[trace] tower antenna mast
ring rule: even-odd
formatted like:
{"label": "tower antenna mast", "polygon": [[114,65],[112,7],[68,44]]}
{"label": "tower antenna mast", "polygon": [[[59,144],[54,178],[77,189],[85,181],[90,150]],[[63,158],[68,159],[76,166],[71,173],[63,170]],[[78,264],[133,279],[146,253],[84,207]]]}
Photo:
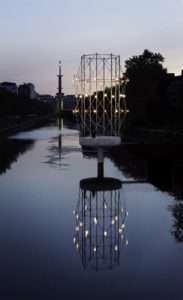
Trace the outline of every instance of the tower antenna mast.
{"label": "tower antenna mast", "polygon": [[63,91],[62,84],[62,78],[63,76],[61,70],[61,61],[59,61],[59,75],[57,75],[58,77],[58,112],[60,115],[63,109],[63,104],[62,89]]}

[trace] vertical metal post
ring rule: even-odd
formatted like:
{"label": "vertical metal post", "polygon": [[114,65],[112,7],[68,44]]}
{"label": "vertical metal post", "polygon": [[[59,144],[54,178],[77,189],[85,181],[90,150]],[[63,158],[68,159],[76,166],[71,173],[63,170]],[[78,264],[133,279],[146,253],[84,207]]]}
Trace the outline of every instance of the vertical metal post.
{"label": "vertical metal post", "polygon": [[103,134],[105,137],[105,58],[103,58]]}
{"label": "vertical metal post", "polygon": [[113,58],[111,53],[111,109],[110,107],[111,111],[110,113],[111,115],[110,121],[111,125],[111,136],[112,134],[113,129],[112,127],[113,115],[112,117],[113,108],[112,110],[113,106],[113,102],[112,104],[113,100],[112,96],[113,84]]}
{"label": "vertical metal post", "polygon": [[115,122],[114,126],[115,125],[114,127],[115,135],[117,135],[116,128],[117,130],[117,123],[116,125],[117,119],[117,101],[118,103],[117,96],[117,75],[118,77],[117,68],[117,58],[118,58],[116,55],[115,60],[115,109],[114,107],[115,113],[114,111],[115,115]]}
{"label": "vertical metal post", "polygon": [[83,104],[84,116],[83,121],[84,119],[84,127],[86,128],[85,122],[86,120],[85,121],[86,117],[86,111],[85,113],[86,107],[85,103],[86,99],[85,96],[86,92],[85,88],[86,74],[86,64],[85,66],[86,62],[86,57],[84,54],[83,59],[83,95],[84,93],[83,98]]}
{"label": "vertical metal post", "polygon": [[91,137],[91,125],[92,119],[91,115],[92,111],[91,113],[92,106],[92,102],[91,104],[92,98],[92,81],[91,66],[91,58],[89,58],[89,109],[90,113],[89,111],[90,115],[90,126],[89,124],[90,135]]}
{"label": "vertical metal post", "polygon": [[96,108],[95,106],[96,114],[96,134],[97,136],[98,122],[98,55],[96,52]]}
{"label": "vertical metal post", "polygon": [[98,220],[99,222],[98,217],[98,192],[96,192],[96,217],[97,221],[96,228],[96,270],[98,270],[98,249],[99,251],[98,246]]}
{"label": "vertical metal post", "polygon": [[104,149],[100,148],[98,150],[98,178],[103,178],[104,176],[104,161],[103,150]]}
{"label": "vertical metal post", "polygon": [[118,58],[118,69],[119,73],[118,77],[119,75],[119,80],[118,84],[119,86],[118,101],[118,111],[119,109],[118,116],[118,134],[120,134],[120,127],[122,114],[121,113],[121,101],[120,103],[121,99],[120,97],[121,91],[121,77],[120,79],[121,74],[120,70],[121,66],[120,61],[120,55]]}

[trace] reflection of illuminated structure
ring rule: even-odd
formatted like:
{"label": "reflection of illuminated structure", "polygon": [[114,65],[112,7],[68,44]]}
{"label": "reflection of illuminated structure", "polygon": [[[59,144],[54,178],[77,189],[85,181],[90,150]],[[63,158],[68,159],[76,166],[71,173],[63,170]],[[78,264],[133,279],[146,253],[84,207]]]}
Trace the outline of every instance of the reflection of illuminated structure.
{"label": "reflection of illuminated structure", "polygon": [[98,147],[119,145],[121,142],[121,127],[125,122],[126,114],[128,111],[126,107],[125,97],[125,91],[126,81],[121,79],[121,74],[120,57],[112,54],[108,55],[103,55],[95,54],[93,55],[84,55],[81,57],[81,61],[78,73],[75,80],[76,95],[78,99],[78,106],[75,112],[77,114],[80,125],[80,144],[83,146]]}
{"label": "reflection of illuminated structure", "polygon": [[[119,264],[120,254],[123,246],[129,244],[125,237],[125,221],[127,214],[125,206],[124,199],[121,199],[121,191],[122,183],[120,180],[112,178],[104,178],[102,175],[95,178],[84,179],[80,181],[80,188],[79,197],[75,213],[76,219],[76,232],[73,241],[81,257],[82,262],[85,268],[95,269],[96,271],[101,270],[111,269]],[[99,170],[97,174],[100,174]]]}

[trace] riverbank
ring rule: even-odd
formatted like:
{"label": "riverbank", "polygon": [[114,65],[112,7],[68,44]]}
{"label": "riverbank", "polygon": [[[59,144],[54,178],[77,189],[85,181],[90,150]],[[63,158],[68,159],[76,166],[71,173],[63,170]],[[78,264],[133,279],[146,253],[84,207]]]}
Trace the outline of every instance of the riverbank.
{"label": "riverbank", "polygon": [[128,144],[183,144],[183,132],[179,130],[167,129],[153,129],[135,128],[137,129],[125,130],[124,132],[123,139],[123,143]]}
{"label": "riverbank", "polygon": [[2,139],[6,138],[11,135],[19,132],[23,130],[30,129],[36,126],[43,124],[54,117],[54,114],[46,114],[48,115],[43,115],[39,116],[33,115],[22,117],[17,116],[5,119],[1,119],[0,122],[0,139]]}

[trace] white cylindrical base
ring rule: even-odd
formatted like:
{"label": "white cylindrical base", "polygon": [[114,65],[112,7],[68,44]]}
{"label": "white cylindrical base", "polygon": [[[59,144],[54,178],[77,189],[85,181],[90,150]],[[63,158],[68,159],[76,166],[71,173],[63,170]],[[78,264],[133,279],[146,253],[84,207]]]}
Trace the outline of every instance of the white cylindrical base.
{"label": "white cylindrical base", "polygon": [[93,138],[90,136],[86,137],[80,137],[79,141],[81,146],[86,147],[98,148],[103,147],[110,147],[119,146],[121,143],[121,137],[117,136],[98,136],[94,138]]}

